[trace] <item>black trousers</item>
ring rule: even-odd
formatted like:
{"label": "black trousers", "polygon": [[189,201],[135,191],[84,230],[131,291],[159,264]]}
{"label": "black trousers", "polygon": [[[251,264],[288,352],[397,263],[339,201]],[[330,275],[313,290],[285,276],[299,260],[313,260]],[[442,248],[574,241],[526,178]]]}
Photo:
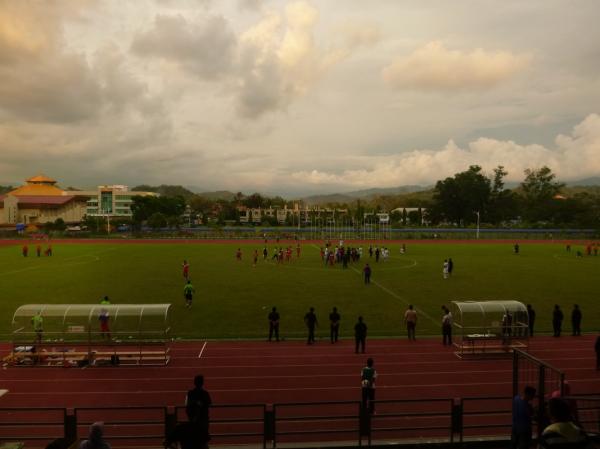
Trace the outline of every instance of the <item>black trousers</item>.
{"label": "black trousers", "polygon": [[337,325],[331,325],[330,330],[330,338],[332,343],[336,342],[338,341],[339,329],[339,324],[335,324]]}
{"label": "black trousers", "polygon": [[355,339],[355,353],[358,353],[359,351],[359,347],[361,347],[361,352],[364,353],[365,351],[366,336],[356,336]]}
{"label": "black trousers", "polygon": [[575,336],[580,336],[581,334],[581,321],[572,321],[572,331],[573,331],[572,335]]}
{"label": "black trousers", "polygon": [[407,329],[408,339],[411,340],[416,340],[415,332],[416,328],[416,323],[412,322],[407,322],[406,325],[407,325]]}
{"label": "black trousers", "polygon": [[529,324],[529,336],[532,337],[533,337],[534,331],[534,321],[530,321]]}
{"label": "black trousers", "polygon": [[314,333],[315,331],[315,327],[313,326],[309,326],[308,329],[308,333],[307,344],[311,344],[315,342],[315,337]]}
{"label": "black trousers", "polygon": [[443,344],[446,345],[452,345],[452,327],[450,326],[442,326]]}
{"label": "black trousers", "polygon": [[278,340],[279,342],[279,324],[270,323],[269,328],[269,336],[268,340],[271,341],[274,333],[277,342]]}
{"label": "black trousers", "polygon": [[369,414],[373,414],[375,410],[375,405],[373,402],[375,399],[375,388],[369,387],[362,387],[362,404],[363,408],[367,410]]}
{"label": "black trousers", "polygon": [[562,322],[553,321],[553,327],[554,337],[560,337],[561,332]]}

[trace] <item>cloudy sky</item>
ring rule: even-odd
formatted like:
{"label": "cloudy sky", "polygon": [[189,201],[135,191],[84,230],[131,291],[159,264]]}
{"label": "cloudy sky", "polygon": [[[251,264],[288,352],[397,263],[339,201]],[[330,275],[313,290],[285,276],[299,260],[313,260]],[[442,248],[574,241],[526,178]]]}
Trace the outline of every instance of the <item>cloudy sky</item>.
{"label": "cloudy sky", "polygon": [[208,190],[224,189],[291,195],[416,184],[426,185],[477,163],[490,173],[497,164],[506,166],[510,180],[521,181],[524,169],[549,165],[563,181],[600,175],[600,3],[596,0],[371,0],[128,0],[0,0],[0,183],[18,182],[41,171],[59,180],[60,184],[85,187],[108,183],[182,184]]}

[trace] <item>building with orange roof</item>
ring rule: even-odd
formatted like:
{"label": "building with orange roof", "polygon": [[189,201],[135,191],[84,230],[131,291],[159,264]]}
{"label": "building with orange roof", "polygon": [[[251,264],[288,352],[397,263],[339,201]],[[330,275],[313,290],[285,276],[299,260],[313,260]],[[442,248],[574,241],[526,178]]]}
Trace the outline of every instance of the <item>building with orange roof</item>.
{"label": "building with orange roof", "polygon": [[59,218],[68,223],[79,223],[85,214],[87,198],[74,191],[66,191],[56,186],[57,181],[44,175],[37,175],[26,180],[26,184],[0,196],[0,225],[11,226],[18,223],[31,224],[42,224],[55,221]]}
{"label": "building with orange roof", "polygon": [[26,184],[0,196],[0,226],[13,226],[19,223],[30,225],[43,224],[55,221],[60,218],[67,224],[74,224],[79,223],[87,216],[98,216],[114,218],[129,218],[133,215],[130,208],[134,196],[158,196],[153,192],[129,191],[128,187],[123,185],[110,185],[98,186],[97,190],[86,191],[80,190],[63,190],[56,185],[57,181],[44,175],[40,174],[26,180]]}

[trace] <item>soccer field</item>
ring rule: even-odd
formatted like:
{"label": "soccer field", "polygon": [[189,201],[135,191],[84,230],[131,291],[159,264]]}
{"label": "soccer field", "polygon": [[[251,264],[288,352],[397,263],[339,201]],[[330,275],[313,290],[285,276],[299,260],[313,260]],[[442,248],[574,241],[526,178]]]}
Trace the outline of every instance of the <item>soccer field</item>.
{"label": "soccer field", "polygon": [[[389,244],[390,256],[387,262],[376,263],[368,257],[368,243],[363,245],[363,259],[345,270],[341,266],[327,267],[321,262],[318,244],[302,243],[301,258],[294,257],[291,263],[279,265],[260,257],[257,267],[252,267],[252,254],[255,248],[262,252],[263,244],[195,244],[129,244],[53,243],[53,257],[36,258],[32,247],[28,258],[21,256],[21,246],[0,246],[0,333],[9,340],[12,314],[19,305],[31,303],[99,303],[101,296],[108,295],[113,303],[172,303],[171,323],[173,336],[183,338],[267,338],[267,315],[273,305],[281,312],[281,333],[284,338],[299,338],[305,335],[303,317],[309,306],[314,306],[320,322],[317,337],[328,338],[328,314],[333,306],[337,306],[342,316],[340,336],[350,337],[358,315],[363,315],[371,336],[404,336],[403,314],[408,304],[414,304],[420,312],[417,335],[436,335],[440,333],[441,305],[454,300],[516,300],[532,304],[537,311],[536,330],[548,332],[551,328],[551,312],[555,303],[560,304],[565,314],[564,331],[570,333],[570,312],[574,303],[578,303],[583,311],[583,332],[596,332],[600,326],[600,306],[598,302],[598,275],[600,271],[600,256],[575,257],[576,246],[568,254],[563,244],[538,244],[522,242],[520,255],[513,254],[512,241],[505,244],[407,243],[407,254],[400,254],[400,244]],[[184,307],[182,265],[184,258],[190,262],[190,276],[196,291],[193,308]],[[442,263],[447,256],[454,260],[454,272],[451,279],[443,280]],[[373,270],[371,286],[364,286],[361,268],[369,261]],[[243,262],[236,261],[235,253],[239,246],[243,252]],[[270,255],[276,245],[270,242],[267,247]]]}

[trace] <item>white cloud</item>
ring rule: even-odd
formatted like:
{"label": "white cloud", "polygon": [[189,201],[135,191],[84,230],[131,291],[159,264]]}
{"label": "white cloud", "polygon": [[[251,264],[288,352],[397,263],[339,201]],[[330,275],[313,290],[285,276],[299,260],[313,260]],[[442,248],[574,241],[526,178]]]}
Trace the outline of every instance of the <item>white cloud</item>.
{"label": "white cloud", "polygon": [[467,169],[469,165],[479,165],[489,172],[499,165],[503,165],[509,173],[508,180],[519,181],[523,179],[523,171],[527,168],[538,168],[544,165],[549,166],[560,178],[565,180],[597,175],[600,171],[600,115],[591,114],[575,127],[570,136],[560,135],[556,138],[556,147],[551,149],[539,144],[521,145],[512,141],[502,141],[483,137],[469,143],[466,148],[460,148],[451,139],[444,148],[437,150],[416,150],[391,156],[366,156],[358,158],[366,168],[355,170],[343,170],[338,173],[314,170],[300,171],[293,173],[292,177],[299,181],[317,185],[343,187],[369,187],[376,186],[389,187],[407,184],[428,184]]}
{"label": "white cloud", "polygon": [[475,88],[489,88],[504,82],[523,70],[530,64],[531,56],[524,54],[514,54],[508,51],[491,52],[478,48],[470,52],[465,52],[447,49],[442,42],[432,41],[414,51],[406,57],[400,57],[383,69],[382,74],[384,81],[393,88],[406,89],[414,88],[427,90],[431,89],[449,90]]}

